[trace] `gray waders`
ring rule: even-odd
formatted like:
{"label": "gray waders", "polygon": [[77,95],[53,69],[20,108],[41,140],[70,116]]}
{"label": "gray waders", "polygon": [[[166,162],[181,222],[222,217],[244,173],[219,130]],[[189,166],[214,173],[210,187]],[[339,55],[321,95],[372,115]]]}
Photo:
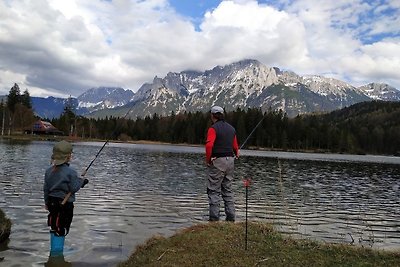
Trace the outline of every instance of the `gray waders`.
{"label": "gray waders", "polygon": [[219,157],[212,161],[212,164],[208,168],[208,174],[207,191],[209,202],[209,221],[218,221],[220,216],[220,201],[221,195],[224,202],[225,213],[227,221],[235,221],[235,211],[234,198],[232,189],[232,185],[234,169],[234,157]]}

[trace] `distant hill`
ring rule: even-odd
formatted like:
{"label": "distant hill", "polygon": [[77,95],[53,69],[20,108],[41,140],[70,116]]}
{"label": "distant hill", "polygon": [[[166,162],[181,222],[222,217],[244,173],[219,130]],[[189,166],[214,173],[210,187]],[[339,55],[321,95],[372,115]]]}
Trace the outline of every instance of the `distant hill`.
{"label": "distant hill", "polygon": [[[72,106],[77,106],[78,102],[74,97],[69,100],[65,98],[47,97],[48,98],[36,97],[31,97],[33,109],[35,114],[38,116],[42,118],[50,119],[59,117],[64,110],[64,108],[68,101],[72,101]],[[85,110],[81,112],[76,112],[79,114],[77,115],[87,113],[87,110]]]}
{"label": "distant hill", "polygon": [[365,125],[396,125],[400,126],[400,102],[390,101],[368,101],[354,104],[348,107],[333,111],[325,115],[321,116],[330,121],[345,123],[351,121],[365,122],[364,126]]}
{"label": "distant hill", "polygon": [[[358,103],[323,115],[303,115],[302,127],[308,130],[308,133],[314,132],[312,139],[320,145],[321,143],[325,148],[339,152],[362,153],[383,154],[400,155],[400,102],[386,101],[370,101],[366,102]],[[299,129],[294,128],[295,131],[299,131]],[[317,144],[312,145],[317,146]]]}
{"label": "distant hill", "polygon": [[[356,103],[375,100],[400,101],[400,91],[390,85],[382,83],[371,83],[363,86],[357,87],[343,81],[318,75],[300,76],[293,72],[281,70],[276,67],[270,67],[252,59],[247,59],[223,66],[218,66],[203,72],[189,70],[176,73],[171,71],[163,78],[155,76],[153,81],[142,85],[136,93],[128,89],[117,87],[103,87],[91,88],[75,99],[73,99],[77,114],[95,118],[116,117],[123,117],[126,113],[130,119],[154,115],[165,116],[187,112],[207,112],[212,105],[220,105],[228,112],[236,109],[259,108],[263,110],[281,110],[290,117],[294,117],[298,115],[316,112],[324,113],[350,106]],[[53,97],[43,98],[32,97],[33,107],[37,115],[44,118],[50,118],[59,117],[67,100]]]}
{"label": "distant hill", "polygon": [[45,98],[41,97],[31,97],[34,111],[37,116],[50,119],[59,117],[63,111],[65,106],[68,101],[71,101],[71,105],[75,108],[75,113],[78,115],[86,115],[94,111],[111,109],[117,107],[127,104],[133,97],[135,93],[130,90],[126,90],[122,88],[114,87],[100,87],[96,88],[91,88],[78,97],[68,99],[64,98],[48,97]]}

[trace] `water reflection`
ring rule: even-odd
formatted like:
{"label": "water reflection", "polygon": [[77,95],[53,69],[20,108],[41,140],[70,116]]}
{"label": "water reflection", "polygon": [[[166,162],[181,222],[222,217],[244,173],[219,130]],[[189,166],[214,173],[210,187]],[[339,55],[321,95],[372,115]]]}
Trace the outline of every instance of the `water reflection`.
{"label": "water reflection", "polygon": [[[208,220],[208,210],[203,148],[179,146],[109,144],[86,175],[91,183],[77,194],[74,218],[70,233],[66,238],[64,258],[52,259],[49,255],[49,237],[46,222],[47,213],[43,207],[42,192],[43,174],[49,163],[53,142],[12,143],[0,140],[0,205],[14,222],[9,244],[0,254],[6,265],[19,264],[23,266],[51,264],[62,260],[75,266],[112,266],[128,257],[136,245],[142,243],[154,234],[172,235],[177,229]],[[279,230],[294,236],[332,242],[353,243],[376,248],[400,249],[400,236],[399,193],[400,179],[399,164],[381,164],[382,158],[371,157],[366,163],[354,156],[350,159],[330,161],[317,155],[318,161],[299,160],[297,154],[290,160],[288,154],[278,155],[267,151],[263,157],[261,152],[244,151],[242,157],[236,163],[236,178],[234,186],[238,211],[238,221],[245,219],[245,191],[241,179],[250,178],[252,183],[249,189],[249,219],[272,222]],[[84,170],[103,143],[75,143],[72,166],[79,171]]]}
{"label": "water reflection", "polygon": [[[349,242],[353,240],[365,246],[399,248],[400,229],[399,218],[399,169],[398,165],[389,165],[381,166],[377,164],[345,163],[337,163],[285,160],[278,160],[272,161],[266,158],[264,163],[260,160],[255,161],[243,168],[243,172],[254,179],[254,184],[251,190],[253,208],[250,214],[257,218],[268,220],[277,225],[282,231],[293,235],[332,242]],[[246,160],[252,160],[251,156]]]}
{"label": "water reflection", "polygon": [[43,265],[46,267],[70,267],[73,265],[69,262],[65,261],[65,258],[63,254],[58,254],[56,255],[50,255],[47,262]]}

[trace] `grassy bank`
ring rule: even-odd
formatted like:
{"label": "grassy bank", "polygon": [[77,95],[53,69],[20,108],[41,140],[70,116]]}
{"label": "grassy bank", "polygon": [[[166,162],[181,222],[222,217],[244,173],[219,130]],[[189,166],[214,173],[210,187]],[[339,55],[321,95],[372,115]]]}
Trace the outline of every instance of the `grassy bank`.
{"label": "grassy bank", "polygon": [[6,216],[4,212],[0,209],[0,243],[1,243],[6,240],[9,236],[11,232],[11,227],[12,223],[11,222]]}
{"label": "grassy bank", "polygon": [[[64,136],[42,135],[37,135],[25,134],[19,133],[21,134],[16,134],[0,136],[0,139],[7,139],[21,141],[59,141],[64,140],[72,142],[81,142],[79,141],[88,142],[103,142],[107,141],[103,139],[85,138],[70,136]],[[184,143],[180,144],[175,144],[158,141],[140,140],[129,141],[117,140],[109,140],[110,143],[121,143],[144,144],[155,144],[170,145],[193,146],[201,146],[203,145],[187,144]]]}
{"label": "grassy bank", "polygon": [[326,244],[305,240],[295,240],[281,235],[273,230],[271,226],[259,223],[250,223],[248,234],[248,249],[245,251],[245,243],[244,224],[225,223],[221,222],[197,225],[184,230],[169,238],[159,237],[153,237],[145,244],[138,247],[128,260],[118,266],[236,266],[358,266],[400,266],[400,252],[386,252],[346,245]]}
{"label": "grassy bank", "polygon": [[22,141],[55,141],[67,139],[69,137],[63,136],[43,135],[39,135],[23,134],[22,133],[18,134],[6,135],[0,136],[0,139],[6,139]]}

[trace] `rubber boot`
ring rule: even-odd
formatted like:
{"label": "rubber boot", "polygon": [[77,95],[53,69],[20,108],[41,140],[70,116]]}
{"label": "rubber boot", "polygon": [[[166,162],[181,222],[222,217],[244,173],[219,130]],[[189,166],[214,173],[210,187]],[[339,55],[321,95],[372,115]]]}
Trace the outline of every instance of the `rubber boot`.
{"label": "rubber boot", "polygon": [[60,236],[56,235],[54,231],[50,231],[50,254],[55,255],[59,254],[58,255],[63,253],[64,247],[65,236]]}

